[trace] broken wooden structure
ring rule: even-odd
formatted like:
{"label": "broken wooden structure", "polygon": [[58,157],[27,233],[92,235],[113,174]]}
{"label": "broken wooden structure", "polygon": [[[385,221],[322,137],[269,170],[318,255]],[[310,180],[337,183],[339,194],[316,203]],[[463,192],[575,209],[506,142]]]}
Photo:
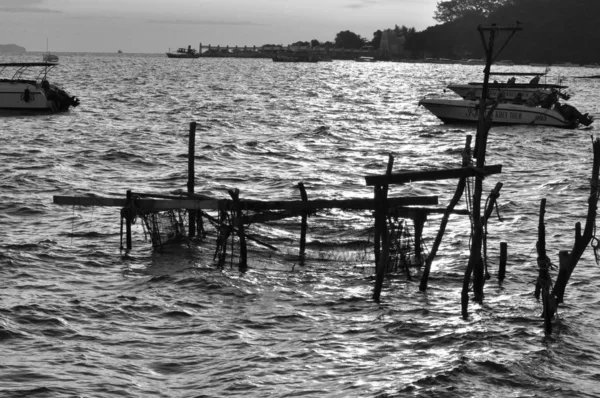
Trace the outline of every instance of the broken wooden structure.
{"label": "broken wooden structure", "polygon": [[[546,240],[544,219],[546,203],[546,199],[541,200],[540,207],[537,248],[538,255],[537,262],[539,270],[534,296],[539,300],[541,295],[543,308],[542,317],[544,321],[544,327],[547,334],[552,334],[552,320],[560,304],[564,302],[564,293],[569,280],[579,260],[592,240],[598,241],[595,236],[597,208],[600,197],[600,139],[594,139],[593,144],[593,158],[592,175],[590,181],[590,193],[588,197],[588,208],[585,227],[582,231],[580,222],[576,223],[575,230],[574,244],[570,251],[564,249],[558,253],[559,266],[556,280],[553,284],[551,275],[552,263],[546,253]],[[597,244],[594,250],[598,249]]]}
{"label": "broken wooden structure", "polygon": [[[301,223],[298,256],[301,265],[305,260],[308,216],[324,209],[339,209],[374,212],[374,251],[376,280],[373,298],[379,300],[385,275],[391,272],[404,272],[409,280],[411,276],[409,267],[420,267],[425,263],[427,271],[423,273],[421,286],[426,286],[430,267],[443,235],[443,227],[438,234],[434,251],[426,255],[421,245],[423,226],[430,214],[444,214],[444,226],[451,213],[468,215],[468,210],[454,210],[455,205],[462,195],[466,179],[476,176],[485,176],[501,172],[501,165],[485,166],[479,169],[471,165],[470,156],[471,137],[468,136],[461,168],[417,171],[392,172],[394,158],[390,155],[386,174],[365,177],[366,185],[374,188],[374,197],[337,200],[308,199],[308,195],[302,181],[298,185],[301,200],[290,200],[266,201],[242,199],[237,189],[229,189],[230,198],[214,198],[194,193],[195,177],[194,169],[196,124],[192,121],[189,132],[188,174],[187,190],[168,195],[127,191],[125,198],[54,196],[54,204],[73,206],[105,206],[121,208],[121,248],[132,249],[132,226],[137,219],[141,219],[144,230],[149,236],[153,247],[158,250],[170,243],[206,238],[206,226],[212,225],[216,233],[216,245],[214,259],[221,267],[225,264],[228,247],[232,247],[229,257],[233,259],[233,242],[236,237],[239,254],[238,268],[242,273],[248,268],[247,249],[248,241],[272,250],[279,250],[248,230],[250,225],[299,217]],[[459,179],[459,187],[450,206],[446,208],[430,207],[438,205],[438,196],[400,197],[388,197],[389,186],[419,181],[430,181],[442,179]],[[411,220],[414,226],[411,246],[401,240],[408,227],[405,220]]]}

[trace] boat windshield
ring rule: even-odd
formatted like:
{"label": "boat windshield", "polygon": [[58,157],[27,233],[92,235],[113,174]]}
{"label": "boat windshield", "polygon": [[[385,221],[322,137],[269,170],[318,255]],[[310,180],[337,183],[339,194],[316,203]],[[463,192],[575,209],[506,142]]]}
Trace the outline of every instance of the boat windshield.
{"label": "boat windshield", "polygon": [[0,76],[8,69],[16,68],[11,80],[18,80],[23,79],[23,74],[30,71],[30,70],[40,68],[35,80],[46,80],[47,75],[49,71],[57,65],[56,63],[44,62],[30,62],[28,63],[0,63]]}

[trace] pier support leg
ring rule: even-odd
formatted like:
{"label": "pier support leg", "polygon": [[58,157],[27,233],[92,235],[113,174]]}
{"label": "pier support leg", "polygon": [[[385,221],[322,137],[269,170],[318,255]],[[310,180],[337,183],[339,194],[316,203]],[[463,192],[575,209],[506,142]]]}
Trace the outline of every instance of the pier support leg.
{"label": "pier support leg", "polygon": [[[299,252],[300,264],[304,266],[305,256],[306,245],[307,223],[307,212],[303,212],[301,219],[301,228],[300,245]],[[307,195],[303,182],[298,183],[298,187],[300,191],[302,201],[307,203]]]}
{"label": "pier support leg", "polygon": [[132,250],[132,228],[133,208],[132,203],[133,205],[132,191],[127,189],[125,218],[126,224],[126,246],[127,250]]}
{"label": "pier support leg", "polygon": [[[374,187],[375,205],[375,234],[376,238],[375,242],[376,270],[376,280],[373,299],[378,302],[379,300],[385,274],[388,266],[390,246],[388,229],[387,224],[387,218],[388,208],[387,197],[389,186],[387,183],[382,186],[378,185]],[[389,153],[386,175],[389,177],[392,173],[394,157]],[[381,242],[381,254],[379,251],[379,242]]]}
{"label": "pier support leg", "polygon": [[245,233],[244,225],[242,219],[242,210],[239,199],[239,192],[238,188],[233,190],[227,190],[232,198],[235,211],[235,220],[234,225],[237,229],[240,247],[239,272],[247,272],[247,249]]}
{"label": "pier support leg", "polygon": [[380,298],[381,291],[389,257],[389,240],[386,216],[387,212],[387,198],[383,198],[384,194],[381,186],[376,186],[376,195],[377,199],[376,204],[377,209],[376,212],[376,225],[379,230],[379,234],[381,238],[381,242],[382,248],[376,270],[376,281],[373,295],[373,299],[378,302]]}
{"label": "pier support leg", "polygon": [[498,277],[499,283],[502,283],[505,277],[507,258],[507,242],[501,242],[500,245],[500,259]]}

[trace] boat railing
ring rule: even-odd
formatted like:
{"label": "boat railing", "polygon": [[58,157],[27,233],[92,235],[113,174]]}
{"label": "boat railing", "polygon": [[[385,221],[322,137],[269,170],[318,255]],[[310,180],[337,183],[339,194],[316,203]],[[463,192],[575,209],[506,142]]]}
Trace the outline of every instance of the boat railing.
{"label": "boat railing", "polygon": [[42,81],[47,79],[47,75],[50,70],[59,64],[52,62],[25,62],[21,63],[0,63],[0,74],[2,74],[6,68],[17,68],[10,80],[14,81],[25,80],[31,80],[29,79],[23,79],[23,74],[28,70],[34,68],[40,67],[41,69],[36,78],[36,81]]}

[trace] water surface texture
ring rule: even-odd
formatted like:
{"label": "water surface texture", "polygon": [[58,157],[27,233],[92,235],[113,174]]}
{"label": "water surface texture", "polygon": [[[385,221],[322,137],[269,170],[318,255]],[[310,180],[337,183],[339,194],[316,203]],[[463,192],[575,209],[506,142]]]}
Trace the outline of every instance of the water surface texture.
{"label": "water surface texture", "polygon": [[[221,270],[213,262],[214,242],[154,253],[139,222],[133,226],[133,251],[120,251],[120,209],[54,206],[52,195],[124,197],[126,190],[165,193],[186,188],[189,122],[197,121],[196,192],[227,199],[227,189],[239,188],[241,198],[300,200],[297,183],[304,182],[310,199],[371,198],[364,176],[384,173],[390,152],[395,158],[394,171],[460,167],[466,135],[476,133],[471,125],[446,126],[417,104],[423,96],[452,96],[445,85],[482,79],[482,66],[337,61],[313,64],[274,63],[270,60],[228,59],[173,60],[163,55],[63,54],[50,79],[81,99],[81,106],[61,115],[2,117],[0,127],[0,395],[24,397],[300,397],[595,397],[600,387],[600,348],[597,327],[600,322],[600,273],[591,247],[585,252],[570,281],[551,337],[544,337],[540,303],[532,296],[537,269],[535,248],[540,199],[546,198],[547,251],[556,264],[558,251],[572,248],[575,222],[585,222],[592,163],[592,136],[597,129],[567,130],[545,127],[496,127],[489,132],[487,164],[503,164],[503,172],[484,180],[485,196],[499,182],[504,183],[499,200],[500,221],[495,214],[488,226],[488,257],[492,278],[486,283],[484,304],[470,303],[470,319],[461,318],[460,293],[469,251],[469,219],[453,215],[433,266],[427,292],[419,292],[419,272],[414,269],[412,282],[401,276],[385,281],[381,303],[372,301],[373,282],[369,253],[373,227],[370,212],[326,211],[309,218],[308,261],[301,267],[292,254],[299,237],[298,219],[277,223],[260,231],[266,242],[285,249],[276,252],[251,244],[249,272],[240,275],[234,261]],[[599,73],[591,69],[554,67],[548,79],[562,77],[574,95],[570,102],[583,112],[600,115],[600,80],[575,78]],[[390,188],[390,196],[436,195],[445,207],[454,193],[456,181],[414,183]],[[508,243],[507,277],[500,286],[497,280],[500,241]],[[431,215],[425,226],[426,245],[430,248],[441,216]],[[41,53],[3,61],[38,61]],[[539,68],[516,66],[509,70],[526,71]]]}

